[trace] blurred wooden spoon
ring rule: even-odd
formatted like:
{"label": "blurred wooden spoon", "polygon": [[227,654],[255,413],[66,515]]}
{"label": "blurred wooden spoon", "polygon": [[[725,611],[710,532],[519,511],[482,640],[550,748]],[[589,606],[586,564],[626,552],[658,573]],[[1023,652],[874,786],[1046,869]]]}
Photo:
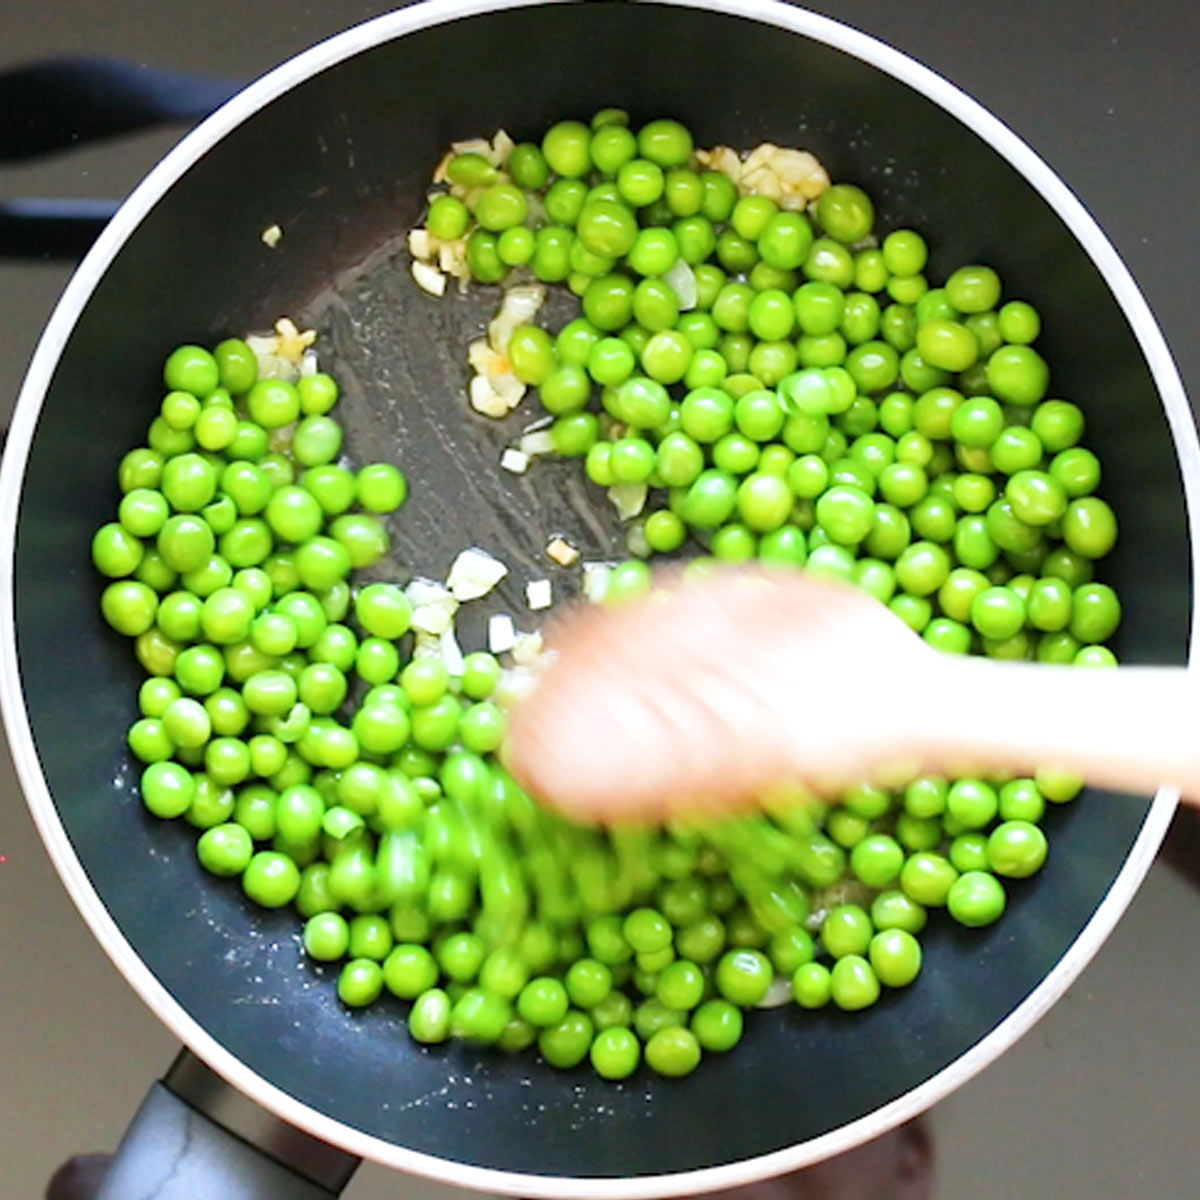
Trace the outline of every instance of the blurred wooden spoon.
{"label": "blurred wooden spoon", "polygon": [[506,758],[517,779],[545,801],[581,819],[610,820],[737,808],[781,783],[800,783],[826,791],[889,769],[1031,771],[1041,764],[1080,774],[1096,785],[1150,794],[1165,782],[1200,798],[1200,683],[1186,668],[1076,668],[951,656],[934,651],[882,605],[852,587],[801,575],[729,570],[702,582],[661,581],[650,598],[617,608],[588,607],[572,611],[549,631],[554,658],[513,716]]}

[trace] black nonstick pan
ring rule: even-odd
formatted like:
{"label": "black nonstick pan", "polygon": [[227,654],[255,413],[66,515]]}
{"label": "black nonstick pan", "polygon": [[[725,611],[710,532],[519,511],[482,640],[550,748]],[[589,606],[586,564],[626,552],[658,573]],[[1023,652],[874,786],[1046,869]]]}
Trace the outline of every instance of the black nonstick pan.
{"label": "black nonstick pan", "polygon": [[[855,1017],[774,1012],[751,1022],[743,1046],[681,1082],[640,1075],[620,1085],[462,1046],[420,1050],[405,1035],[400,1004],[347,1014],[328,980],[303,960],[295,918],[258,911],[200,872],[188,837],[143,815],[123,742],[140,676],[127,647],[102,624],[87,548],[94,528],[116,508],[115,462],[139,440],[161,397],[157,366],[171,346],[269,327],[283,313],[319,329],[323,364],[343,378],[351,453],[400,462],[412,485],[389,567],[441,575],[458,549],[478,543],[532,568],[550,531],[572,528],[591,558],[610,554],[615,529],[562,463],[521,479],[496,470],[510,432],[468,411],[464,347],[496,305],[497,292],[433,301],[408,277],[403,236],[421,212],[428,175],[450,140],[503,129],[534,138],[553,120],[620,103],[638,119],[670,114],[688,122],[700,143],[801,145],[875,196],[884,225],[914,225],[935,235],[934,275],[963,260],[990,262],[1041,309],[1060,393],[1082,399],[1123,533],[1107,570],[1126,607],[1118,651],[1127,662],[1184,663],[1194,622],[1188,497],[1195,498],[1200,458],[1182,389],[1152,318],[1120,260],[1078,202],[1025,145],[949,84],[869,38],[795,8],[770,3],[478,5],[437,0],[365,24],[289,62],[221,108],[157,167],[108,226],[66,292],[37,353],[17,409],[0,479],[0,693],[14,758],[44,840],[84,917],[131,984],[192,1052],[150,1096],[102,1195],[317,1197],[338,1193],[357,1155],[464,1186],[527,1196],[658,1196],[719,1188],[804,1166],[854,1146],[926,1108],[996,1058],[1061,995],[1110,931],[1154,857],[1175,801],[1091,798],[1052,814],[1052,864],[1016,895],[1003,922],[980,934],[942,927],[929,934],[920,984]],[[260,234],[277,223],[285,235],[272,251]],[[519,612],[517,581],[498,601]]]}

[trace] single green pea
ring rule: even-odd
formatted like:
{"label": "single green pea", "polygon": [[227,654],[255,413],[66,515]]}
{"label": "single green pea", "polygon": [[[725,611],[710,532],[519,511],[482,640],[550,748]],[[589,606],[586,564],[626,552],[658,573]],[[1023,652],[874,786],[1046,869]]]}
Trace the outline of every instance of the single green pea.
{"label": "single green pea", "polygon": [[1040,316],[1033,306],[1023,301],[1009,301],[1002,306],[998,313],[998,329],[1005,342],[1016,345],[1027,345],[1035,341],[1040,332],[1041,325]]}
{"label": "single green pea", "polygon": [[850,184],[834,184],[823,191],[818,199],[816,207],[817,220],[828,235],[844,243],[858,242],[869,233],[874,222],[874,207],[870,199],[862,189]]}
{"label": "single green pea", "polygon": [[1004,345],[994,352],[987,361],[987,382],[993,395],[1006,403],[1024,407],[1031,406],[1042,400],[1046,393],[1049,381],[1049,369],[1044,359],[1029,345]]}
{"label": "single green pea", "polygon": [[1117,522],[1111,507],[1104,501],[1094,496],[1086,496],[1070,500],[1062,517],[1062,536],[1067,548],[1076,554],[1088,559],[1098,559],[1109,553],[1117,539]]}
{"label": "single green pea", "polygon": [[869,1007],[878,1001],[881,993],[880,980],[870,962],[860,954],[850,954],[837,959],[830,973],[830,996],[837,1007],[845,1011],[857,1011]]}
{"label": "single green pea", "polygon": [[869,947],[868,960],[880,983],[893,988],[905,987],[912,983],[920,972],[922,961],[922,951],[919,943],[912,933],[900,928],[890,928],[874,934]]}
{"label": "single green pea", "polygon": [[951,916],[961,924],[973,928],[982,927],[992,923],[1001,916],[1006,905],[1006,896],[1003,886],[992,874],[982,871],[969,871],[958,877],[948,891],[946,898],[946,906]]}

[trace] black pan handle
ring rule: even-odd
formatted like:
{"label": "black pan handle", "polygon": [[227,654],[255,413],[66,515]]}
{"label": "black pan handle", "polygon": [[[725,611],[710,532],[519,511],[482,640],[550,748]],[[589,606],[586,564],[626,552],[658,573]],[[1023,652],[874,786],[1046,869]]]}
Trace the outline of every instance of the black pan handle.
{"label": "black pan handle", "polygon": [[153,1085],[125,1135],[105,1175],[97,1200],[128,1200],[136,1196],[154,1196],[156,1200],[337,1200],[360,1161],[282,1122],[240,1095],[185,1050],[162,1081]]}
{"label": "black pan handle", "polygon": [[119,200],[83,199],[32,199],[0,201],[0,259],[77,259],[84,255],[119,207]]}
{"label": "black pan handle", "polygon": [[[159,70],[134,63],[102,58],[68,58],[36,62],[0,72],[0,162],[23,162],[139,130],[164,125],[197,123],[235,94],[239,87],[234,82],[186,72]],[[90,199],[0,199],[0,259],[77,259],[86,252],[119,205],[118,200]]]}
{"label": "black pan handle", "polygon": [[25,161],[100,140],[163,124],[189,124],[201,120],[237,92],[239,85],[231,81],[188,72],[161,70],[128,61],[91,57],[43,60],[0,72],[0,162]]}

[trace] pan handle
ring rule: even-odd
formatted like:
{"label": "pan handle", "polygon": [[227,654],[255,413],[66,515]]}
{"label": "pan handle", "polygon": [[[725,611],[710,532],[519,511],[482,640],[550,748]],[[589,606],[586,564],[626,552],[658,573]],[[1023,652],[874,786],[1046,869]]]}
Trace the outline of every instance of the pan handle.
{"label": "pan handle", "polygon": [[[0,71],[0,164],[29,161],[153,127],[197,123],[234,95],[240,86],[231,81],[182,71],[158,70],[133,62],[101,58],[67,58],[35,62]],[[0,259],[77,259],[83,256],[118,206],[119,200],[12,198],[0,201]]]}
{"label": "pan handle", "polygon": [[346,1186],[359,1160],[282,1122],[247,1100],[185,1050],[172,1066],[164,1080],[153,1085],[123,1139],[103,1181],[97,1200],[128,1200],[133,1196],[153,1195],[158,1200],[335,1200]]}

